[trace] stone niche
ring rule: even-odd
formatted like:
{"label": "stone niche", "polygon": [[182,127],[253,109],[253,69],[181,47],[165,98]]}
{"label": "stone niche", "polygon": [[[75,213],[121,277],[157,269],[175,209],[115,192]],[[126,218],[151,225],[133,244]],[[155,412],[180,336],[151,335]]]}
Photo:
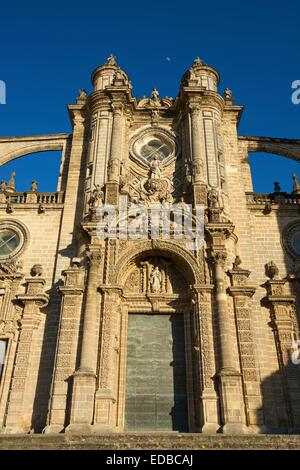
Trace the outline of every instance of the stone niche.
{"label": "stone niche", "polygon": [[188,289],[187,283],[180,272],[171,261],[160,257],[153,257],[145,260],[135,262],[129,271],[124,283],[124,292],[129,292],[143,295],[144,294],[154,293],[159,294],[182,294],[187,293]]}

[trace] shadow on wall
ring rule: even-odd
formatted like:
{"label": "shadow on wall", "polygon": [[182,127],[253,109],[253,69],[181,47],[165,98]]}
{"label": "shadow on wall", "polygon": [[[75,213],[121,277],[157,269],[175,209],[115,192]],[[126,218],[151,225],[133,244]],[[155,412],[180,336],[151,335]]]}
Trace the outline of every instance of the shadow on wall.
{"label": "shadow on wall", "polygon": [[258,410],[257,414],[260,416],[263,414],[265,424],[261,432],[272,434],[300,434],[300,365],[295,365],[290,361],[286,366],[263,380],[261,386],[263,401],[262,409]]}

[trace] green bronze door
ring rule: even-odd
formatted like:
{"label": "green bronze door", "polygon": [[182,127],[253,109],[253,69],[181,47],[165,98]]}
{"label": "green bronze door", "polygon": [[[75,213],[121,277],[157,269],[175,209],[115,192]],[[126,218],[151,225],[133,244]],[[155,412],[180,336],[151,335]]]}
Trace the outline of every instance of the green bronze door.
{"label": "green bronze door", "polygon": [[126,381],[125,424],[125,431],[168,431],[175,430],[183,432],[188,432],[185,355],[183,315],[177,314],[169,315],[149,314],[129,314],[128,325],[128,335]]}

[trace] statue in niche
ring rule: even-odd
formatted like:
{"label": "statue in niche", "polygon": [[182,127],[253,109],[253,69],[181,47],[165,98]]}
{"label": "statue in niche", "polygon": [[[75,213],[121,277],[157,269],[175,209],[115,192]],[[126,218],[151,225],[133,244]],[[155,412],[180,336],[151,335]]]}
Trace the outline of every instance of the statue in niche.
{"label": "statue in niche", "polygon": [[156,293],[161,292],[161,286],[162,278],[161,273],[158,266],[156,266],[153,270],[150,275],[150,289],[152,293]]}

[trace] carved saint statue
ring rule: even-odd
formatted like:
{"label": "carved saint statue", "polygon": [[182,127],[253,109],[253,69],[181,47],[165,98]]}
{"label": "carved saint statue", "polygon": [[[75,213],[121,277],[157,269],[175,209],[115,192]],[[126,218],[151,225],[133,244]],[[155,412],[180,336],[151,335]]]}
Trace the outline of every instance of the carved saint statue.
{"label": "carved saint statue", "polygon": [[111,53],[107,59],[107,63],[108,65],[112,65],[115,66],[116,64],[116,57]]}
{"label": "carved saint statue", "polygon": [[232,101],[233,97],[232,92],[232,90],[228,88],[227,87],[224,91],[224,94],[225,100]]}
{"label": "carved saint statue", "polygon": [[155,106],[160,106],[161,102],[160,104],[159,94],[158,90],[155,88],[154,87],[151,94],[150,105]]}
{"label": "carved saint statue", "polygon": [[161,179],[161,172],[162,168],[161,167],[161,163],[157,156],[155,156],[151,163],[150,172],[150,179],[153,180],[153,179],[157,180]]}
{"label": "carved saint statue", "polygon": [[156,293],[161,291],[161,282],[162,278],[161,273],[158,266],[156,266],[153,270],[150,275],[150,289],[152,293]]}
{"label": "carved saint statue", "polygon": [[104,194],[100,187],[101,186],[97,184],[90,198],[89,203],[90,208],[97,208],[102,206],[104,197]]}
{"label": "carved saint statue", "polygon": [[300,194],[300,182],[299,184],[297,175],[293,174],[292,176],[293,180],[293,194]]}
{"label": "carved saint statue", "polygon": [[12,172],[8,183],[6,189],[10,189],[12,191],[16,191],[15,184],[15,178],[16,174],[14,171],[13,174]]}
{"label": "carved saint statue", "polygon": [[33,180],[31,184],[31,190],[32,192],[36,192],[38,187],[37,182],[36,180]]}

